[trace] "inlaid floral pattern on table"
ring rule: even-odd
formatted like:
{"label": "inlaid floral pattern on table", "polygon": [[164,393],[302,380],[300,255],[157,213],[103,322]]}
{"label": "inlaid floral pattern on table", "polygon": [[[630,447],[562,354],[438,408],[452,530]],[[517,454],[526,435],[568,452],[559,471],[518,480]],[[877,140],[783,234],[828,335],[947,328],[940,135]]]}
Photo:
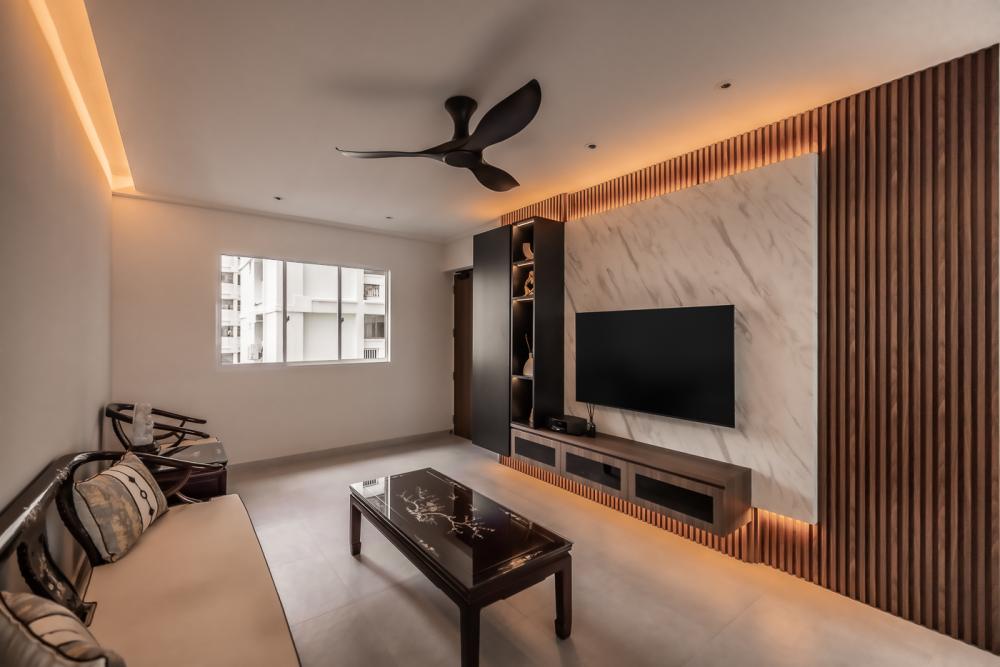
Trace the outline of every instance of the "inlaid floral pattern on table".
{"label": "inlaid floral pattern on table", "polygon": [[[407,505],[406,511],[419,522],[436,524],[439,519],[448,523],[450,527],[448,532],[462,535],[467,531],[473,538],[482,539],[485,533],[491,533],[495,530],[484,525],[482,520],[475,518],[476,507],[470,505],[469,512],[460,517],[446,512],[445,507],[435,495],[418,486],[413,495],[405,492],[398,495]],[[454,493],[449,496],[451,500],[458,500]]]}

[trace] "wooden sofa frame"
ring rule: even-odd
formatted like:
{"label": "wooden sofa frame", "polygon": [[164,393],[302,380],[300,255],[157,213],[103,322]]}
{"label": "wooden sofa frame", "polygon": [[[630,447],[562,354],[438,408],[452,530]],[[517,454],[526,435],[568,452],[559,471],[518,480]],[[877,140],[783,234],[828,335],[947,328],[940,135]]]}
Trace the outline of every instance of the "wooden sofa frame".
{"label": "wooden sofa frame", "polygon": [[[202,425],[208,423],[205,419],[193,417],[152,407],[151,414],[178,422],[174,424],[154,421],[153,426],[154,431],[153,440],[150,450],[157,451],[165,447],[176,447],[189,438],[201,439],[210,438],[211,434],[188,427],[188,423]],[[135,447],[123,424],[132,424],[135,405],[131,403],[109,403],[105,409],[105,416],[110,419],[113,432],[122,445],[124,449],[131,451],[142,451]]]}
{"label": "wooden sofa frame", "polygon": [[[46,529],[46,517],[51,503],[55,501],[61,518],[72,536],[83,549],[92,565],[100,564],[101,560],[74,511],[72,495],[74,475],[79,468],[91,463],[113,461],[122,457],[121,452],[96,451],[64,455],[54,460],[0,513],[0,563],[16,554],[18,565],[22,576],[32,592],[61,604],[89,625],[96,606],[95,602],[85,602],[74,584],[57,564],[50,551]],[[169,488],[163,490],[168,499],[181,489],[195,470],[217,469],[221,464],[192,463],[145,453],[133,452],[147,465],[167,466],[183,470],[185,474]]]}

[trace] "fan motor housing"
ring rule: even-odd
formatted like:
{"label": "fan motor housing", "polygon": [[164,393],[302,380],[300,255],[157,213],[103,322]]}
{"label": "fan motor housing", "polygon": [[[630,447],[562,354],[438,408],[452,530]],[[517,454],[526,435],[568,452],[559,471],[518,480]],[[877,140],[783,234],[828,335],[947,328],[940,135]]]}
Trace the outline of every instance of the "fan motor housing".
{"label": "fan motor housing", "polygon": [[443,161],[447,164],[451,166],[468,168],[478,164],[482,159],[481,153],[477,152],[462,150],[458,150],[447,153],[443,156]]}

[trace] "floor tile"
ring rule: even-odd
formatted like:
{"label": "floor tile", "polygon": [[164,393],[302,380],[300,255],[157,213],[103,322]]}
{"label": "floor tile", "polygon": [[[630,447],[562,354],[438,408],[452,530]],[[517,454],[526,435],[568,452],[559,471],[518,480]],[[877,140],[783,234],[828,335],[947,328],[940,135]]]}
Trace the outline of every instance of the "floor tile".
{"label": "floor tile", "polygon": [[380,535],[363,534],[361,554],[356,557],[351,555],[347,546],[347,540],[343,539],[338,543],[324,545],[323,552],[331,566],[350,591],[352,598],[360,598],[401,583],[415,576],[422,576],[418,569],[411,563],[390,543]]}
{"label": "floor tile", "polygon": [[271,567],[271,572],[289,623],[296,624],[337,608],[349,602],[351,598],[348,589],[336,574],[330,563],[323,556],[295,560],[281,565]]}
{"label": "floor tile", "polygon": [[358,609],[352,605],[335,609],[292,626],[292,632],[303,667],[374,667],[393,664],[395,659],[385,646],[381,633],[372,631],[372,626],[364,615],[358,613]]}
{"label": "floor tile", "polygon": [[285,522],[274,521],[256,528],[258,538],[268,563],[273,568],[300,559],[314,557],[322,555],[310,532],[302,520],[293,519]]}

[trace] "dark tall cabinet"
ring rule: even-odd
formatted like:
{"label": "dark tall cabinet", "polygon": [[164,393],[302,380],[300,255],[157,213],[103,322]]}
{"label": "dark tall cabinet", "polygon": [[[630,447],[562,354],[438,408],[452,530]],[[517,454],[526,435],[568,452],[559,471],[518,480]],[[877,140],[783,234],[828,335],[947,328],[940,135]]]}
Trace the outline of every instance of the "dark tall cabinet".
{"label": "dark tall cabinet", "polygon": [[[542,218],[532,218],[477,235],[474,239],[472,409],[472,443],[504,455],[510,454],[510,425],[512,421],[526,425],[544,427],[551,416],[561,415],[563,411],[563,352],[564,320],[563,269],[564,229],[562,223]],[[534,357],[531,372],[525,373],[530,347]],[[526,288],[533,276],[534,289]]]}
{"label": "dark tall cabinet", "polygon": [[510,313],[511,235],[509,227],[500,227],[474,236],[473,289],[472,391],[472,443],[504,455],[509,455],[510,389]]}

